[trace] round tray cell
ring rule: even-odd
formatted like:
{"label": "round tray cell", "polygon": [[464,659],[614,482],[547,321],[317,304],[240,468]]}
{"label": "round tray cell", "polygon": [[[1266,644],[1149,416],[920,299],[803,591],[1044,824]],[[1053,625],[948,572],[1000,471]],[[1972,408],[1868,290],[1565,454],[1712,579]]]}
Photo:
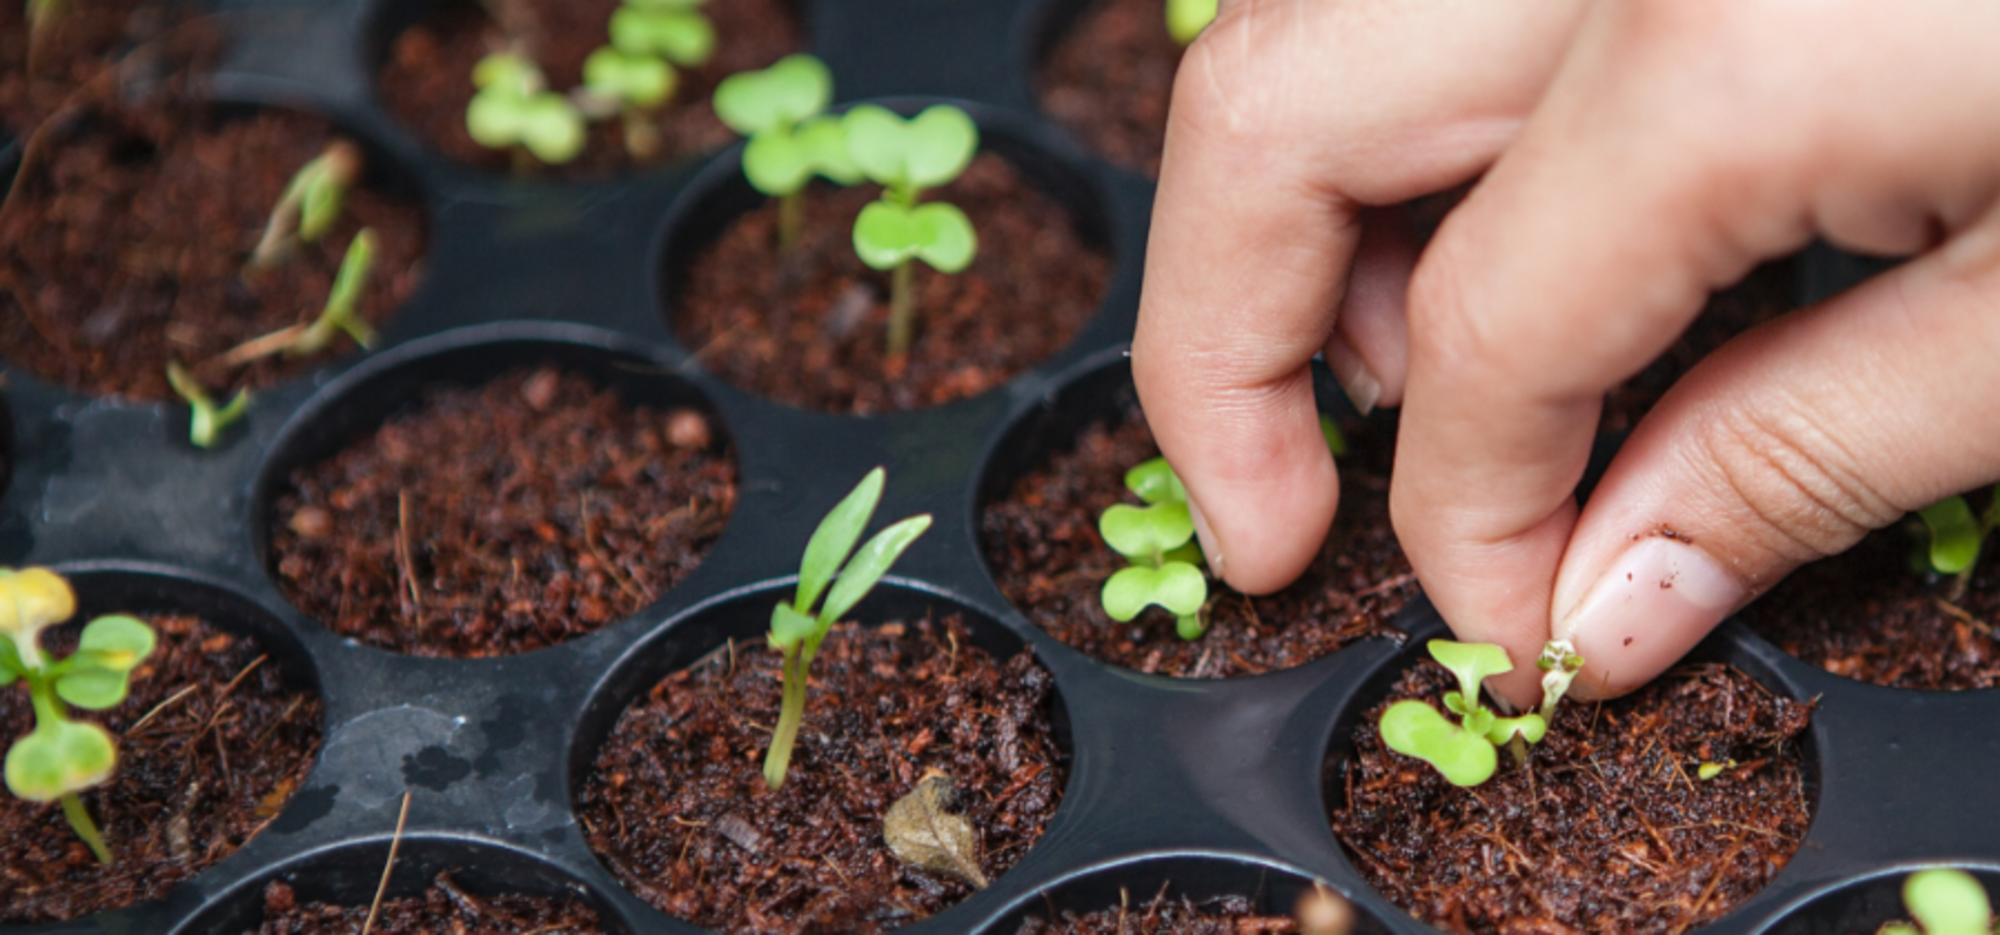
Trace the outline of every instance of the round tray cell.
{"label": "round tray cell", "polygon": [[[979,930],[979,935],[1117,935],[1127,932],[1168,933],[1189,932],[1291,932],[1302,897],[1315,892],[1314,880],[1292,869],[1226,856],[1176,854],[1150,857],[1082,871],[1027,896]],[[1353,917],[1351,935],[1383,935],[1391,930],[1364,908],[1351,904],[1335,889],[1325,890],[1346,905]]]}
{"label": "round tray cell", "polygon": [[[317,673],[299,642],[260,607],[226,589],[157,569],[75,565],[61,570],[77,595],[78,611],[71,623],[43,632],[42,648],[64,658],[73,651],[83,622],[111,613],[132,614],[149,623],[156,635],[156,649],[133,673],[127,699],[105,712],[70,710],[72,719],[101,725],[115,737],[120,757],[111,780],[79,796],[116,860],[109,866],[98,864],[63,817],[62,809],[0,794],[0,838],[6,839],[9,871],[0,875],[0,925],[71,918],[163,897],[172,887],[233,853],[276,817],[314,764],[323,732]],[[0,732],[11,742],[27,734],[35,722],[27,690],[20,682],[0,688]]]}
{"label": "round tray cell", "polygon": [[[1427,654],[1428,638],[1450,636],[1433,620],[1347,698],[1330,734],[1324,793],[1335,835],[1358,874],[1387,900],[1445,931],[1487,930],[1502,918],[1582,931],[1678,932],[1716,920],[1769,884],[1806,838],[1817,803],[1821,768],[1811,700],[1772,665],[1773,652],[1731,625],[1712,635],[1674,669],[1630,696],[1603,703],[1564,703],[1524,769],[1502,748],[1495,776],[1471,790],[1452,786],[1426,763],[1385,749],[1375,724],[1391,702],[1413,698],[1437,708],[1456,680]],[[1574,887],[1578,878],[1593,881],[1585,892]]]}
{"label": "round tray cell", "polygon": [[1419,589],[1389,525],[1387,490],[1394,435],[1393,415],[1359,419],[1326,372],[1315,373],[1319,406],[1340,428],[1349,450],[1339,461],[1342,487],[1339,515],[1320,554],[1301,581],[1274,595],[1250,599],[1211,579],[1206,634],[1191,642],[1178,637],[1174,616],[1154,606],[1124,625],[1107,616],[1100,597],[1105,580],[1129,563],[1102,541],[1098,519],[1111,504],[1142,504],[1123,483],[1126,471],[1159,453],[1135,400],[1128,363],[1121,358],[1079,377],[1021,418],[991,450],[981,478],[977,526],[987,571],[1023,615],[1062,641],[1101,661],[1154,674],[1200,679],[1247,675],[1297,666],[1364,637],[1393,634],[1392,622]]}
{"label": "round tray cell", "polygon": [[[1788,911],[1775,922],[1761,930],[1764,935],[1874,935],[1883,924],[1893,921],[1911,922],[1911,917],[1903,905],[1902,888],[1909,875],[1927,867],[1913,866],[1884,872],[1841,883],[1810,898]],[[1989,894],[2000,893],[2000,868],[1959,866],[1979,879]]]}
{"label": "round tray cell", "polygon": [[[266,463],[259,487],[258,544],[278,588],[301,611],[339,634],[394,651],[430,656],[485,657],[533,650],[593,632],[652,605],[696,568],[727,522],[734,504],[736,470],[727,429],[697,389],[638,353],[560,339],[498,338],[478,333],[375,358],[294,420]],[[571,333],[554,326],[510,333]]]}
{"label": "round tray cell", "polygon": [[[969,268],[948,276],[912,259],[914,334],[909,352],[896,359],[886,353],[892,274],[867,268],[854,251],[852,232],[856,216],[882,192],[872,183],[843,188],[817,180],[803,191],[799,242],[782,251],[776,244],[781,205],[751,188],[740,169],[741,148],[722,155],[685,193],[670,218],[663,251],[662,296],[673,332],[704,368],[751,393],[802,409],[861,414],[925,408],[981,394],[1062,351],[1098,310],[1111,275],[1114,251],[1103,201],[1080,172],[1019,134],[973,114],[981,123],[981,152],[957,181],[925,194],[923,200],[949,202],[966,211],[976,232],[979,249]],[[914,115],[926,102],[897,102],[895,110]]]}
{"label": "round tray cell", "polygon": [[[634,930],[596,889],[548,860],[502,845],[462,838],[409,833],[399,841],[374,931],[381,933],[436,933],[469,931],[542,932],[572,935],[627,935]],[[359,931],[370,910],[390,856],[391,836],[340,843],[296,858],[217,895],[172,935],[343,935]]]}
{"label": "round tray cell", "polygon": [[766,67],[786,55],[806,49],[805,29],[794,0],[733,0],[700,6],[716,35],[713,55],[700,67],[680,69],[671,99],[637,123],[650,129],[653,144],[629,145],[625,122],[616,113],[589,123],[584,150],[570,162],[550,167],[534,160],[518,161],[514,151],[489,149],[472,140],[466,128],[466,111],[476,89],[471,79],[475,65],[491,51],[511,47],[522,51],[538,65],[550,89],[566,94],[581,85],[585,58],[609,42],[608,23],[621,0],[376,0],[369,33],[376,98],[389,115],[434,151],[459,164],[494,173],[513,172],[516,177],[590,178],[679,161],[727,146],[738,138],[716,116],[710,102],[717,84],[730,74]]}
{"label": "round tray cell", "polygon": [[1041,109],[1097,155],[1126,170],[1158,178],[1174,78],[1185,50],[1168,32],[1162,3],[1152,0],[1046,0],[1031,49],[1035,79],[1035,92]]}
{"label": "round tray cell", "polygon": [[[24,142],[20,181],[0,213],[0,272],[13,287],[0,290],[0,358],[45,381],[88,395],[147,401],[177,400],[166,373],[170,363],[179,363],[218,405],[240,390],[270,387],[358,348],[354,338],[336,329],[316,351],[301,356],[293,343],[319,318],[359,231],[372,231],[373,252],[353,308],[377,331],[416,290],[426,247],[427,212],[411,177],[368,141],[307,112],[208,101],[172,82],[139,101],[86,94]],[[275,237],[263,263],[252,262],[282,195],[301,168],[332,152],[359,171],[331,227],[311,243]]]}
{"label": "round tray cell", "polygon": [[[634,893],[666,914],[718,932],[764,931],[795,923],[817,931],[882,932],[937,914],[974,893],[971,873],[995,879],[1019,862],[1040,837],[1062,796],[1071,755],[1067,721],[1052,675],[1036,663],[1020,638],[977,612],[936,594],[884,583],[823,642],[812,664],[804,717],[783,786],[770,791],[760,772],[781,701],[781,656],[764,641],[775,602],[793,599],[790,586],[762,588],[703,607],[633,651],[597,691],[583,718],[571,762],[571,787],[581,829],[607,868]],[[900,862],[885,843],[885,817],[893,804],[913,795],[932,805],[929,813],[913,802],[901,811],[960,826],[951,846],[921,866]]]}

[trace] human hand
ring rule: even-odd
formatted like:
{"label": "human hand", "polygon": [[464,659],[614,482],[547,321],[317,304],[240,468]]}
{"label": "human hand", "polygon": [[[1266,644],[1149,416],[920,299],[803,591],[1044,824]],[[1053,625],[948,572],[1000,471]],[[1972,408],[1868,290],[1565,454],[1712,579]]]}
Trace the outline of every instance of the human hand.
{"label": "human hand", "polygon": [[[1622,694],[1661,672],[1728,614],[1801,563],[1838,551],[1909,511],[2000,474],[2000,54],[2000,6],[1939,0],[1889,6],[1854,0],[1628,0],[1616,3],[1461,4],[1435,0],[1231,0],[1184,60],[1176,86],[1133,356],[1135,380],[1160,445],[1188,486],[1209,561],[1237,589],[1259,594],[1285,585],[1309,563],[1337,506],[1337,478],[1316,431],[1307,362],[1320,350],[1357,403],[1404,406],[1391,504],[1399,536],[1433,603],[1462,638],[1503,643],[1515,660],[1532,659],[1551,634],[1572,639],[1587,661],[1578,696]],[[1818,235],[1853,251],[1919,256],[1851,291],[1742,335],[1688,374],[1631,434],[1581,514],[1573,501],[1605,394],[1668,347],[1715,288]],[[1479,178],[1420,257],[1388,207]],[[1517,704],[1536,698],[1536,673],[1524,665],[1494,686]]]}

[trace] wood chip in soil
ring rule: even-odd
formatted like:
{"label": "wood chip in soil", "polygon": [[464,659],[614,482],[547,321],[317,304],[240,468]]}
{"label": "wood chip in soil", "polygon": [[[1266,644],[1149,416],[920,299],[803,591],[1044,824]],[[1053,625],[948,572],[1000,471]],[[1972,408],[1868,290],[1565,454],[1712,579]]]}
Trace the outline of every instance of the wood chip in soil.
{"label": "wood chip in soil", "polygon": [[160,401],[174,398],[164,374],[169,360],[183,361],[220,401],[239,388],[267,387],[356,347],[343,334],[322,354],[302,359],[276,355],[239,367],[220,358],[243,342],[317,318],[352,237],[364,226],[375,230],[380,242],[359,306],[361,317],[378,324],[390,317],[415,289],[425,242],[425,216],[421,206],[366,184],[351,193],[334,229],[272,270],[245,270],[273,207],[294,173],[339,136],[324,120],[295,112],[262,109],[252,115],[224,114],[194,101],[185,87],[134,103],[94,100],[88,108],[59,115],[32,147],[24,175],[0,215],[0,356],[47,381],[93,395]]}
{"label": "wood chip in soil", "polygon": [[761,639],[735,643],[663,681],[622,714],[595,759],[577,804],[590,845],[627,887],[660,910],[707,929],[731,933],[876,933],[924,919],[973,894],[970,884],[901,864],[883,840],[883,815],[933,767],[952,776],[957,806],[979,837],[983,875],[994,879],[1021,860],[1056,810],[1067,768],[1047,720],[1054,678],[1025,651],[999,662],[972,644],[958,616],[866,628],[843,623],[827,638],[812,666],[806,712],[785,783],[773,794],[760,773],[780,704],[779,655]]}
{"label": "wood chip in soil", "polygon": [[1608,392],[1600,422],[1600,431],[1624,432],[1631,431],[1676,382],[1704,358],[1744,331],[1776,318],[1791,309],[1794,293],[1793,267],[1789,261],[1777,261],[1756,267],[1744,280],[1711,296],[1701,314],[1668,350],[1639,373]]}
{"label": "wood chip in soil", "polygon": [[1078,234],[1068,211],[995,155],[981,153],[959,179],[926,197],[955,204],[968,214],[977,232],[980,250],[970,268],[948,276],[917,262],[914,275],[915,335],[911,351],[901,362],[885,360],[890,274],[863,266],[851,246],[854,219],[881,191],[873,185],[842,189],[818,183],[806,189],[803,235],[788,254],[776,250],[778,207],[773,201],[742,215],[694,260],[669,311],[676,333],[706,369],[760,396],[811,410],[864,413],[917,409],[977,395],[1048,359],[1069,342],[1096,311],[1109,275],[1109,257]]}
{"label": "wood chip in soil", "polygon": [[638,612],[692,572],[725,525],[735,501],[735,465],[710,419],[693,409],[632,408],[584,376],[543,367],[510,372],[478,388],[433,387],[420,403],[326,460],[294,470],[272,511],[271,556],[280,590],[300,609],[337,632],[389,650],[425,656],[476,657],[503,655],[554,645]]}
{"label": "wood chip in soil", "polygon": [[[383,900],[371,933],[380,935],[594,935],[601,931],[598,913],[574,897],[561,899],[513,894],[480,896],[467,892],[447,871],[419,896]],[[344,906],[318,902],[301,903],[291,885],[273,880],[263,891],[264,920],[257,928],[244,930],[243,935],[353,935],[361,930],[369,915],[369,902]]]}
{"label": "wood chip in soil", "polygon": [[1089,5],[1064,32],[1047,55],[1037,79],[1041,108],[1093,151],[1116,165],[1158,178],[1174,76],[1185,50],[1167,32],[1162,4],[1154,0],[1100,0]]}
{"label": "wood chip in soil", "polygon": [[[377,78],[377,97],[392,116],[435,150],[457,162],[493,171],[509,171],[513,158],[511,151],[488,149],[472,140],[465,126],[465,110],[475,90],[469,76],[479,59],[517,39],[542,69],[552,89],[566,93],[581,83],[583,60],[608,42],[608,22],[621,0],[505,0],[477,3],[466,0],[444,0],[392,41]],[[738,138],[715,115],[710,102],[717,84],[730,74],[764,67],[804,47],[803,29],[789,0],[725,0],[700,7],[714,25],[717,41],[712,59],[698,68],[680,70],[678,90],[656,119],[662,147],[643,164],[671,162],[731,145]],[[571,178],[607,175],[641,165],[626,149],[619,119],[592,122],[582,154],[567,164],[537,167],[544,177]],[[483,10],[497,8],[517,22],[504,29]]]}
{"label": "wood chip in soil", "polygon": [[1164,886],[1144,903],[1127,900],[1125,905],[1082,914],[1065,911],[1054,918],[1030,917],[1017,929],[1017,935],[1284,935],[1300,931],[1295,920],[1288,916],[1258,913],[1251,899],[1234,895],[1198,902],[1185,897],[1169,898]]}
{"label": "wood chip in soil", "polygon": [[[1404,675],[1353,731],[1354,761],[1329,763],[1328,800],[1336,804],[1331,826],[1362,875],[1379,893],[1430,925],[1457,933],[1588,932],[1679,933],[1720,917],[1761,889],[1787,864],[1809,828],[1811,778],[1800,748],[1813,706],[1773,695],[1741,672],[1720,663],[1685,664],[1629,696],[1602,704],[1564,704],[1543,742],[1531,748],[1529,769],[1516,768],[1504,752],[1495,778],[1471,790],[1452,786],[1425,763],[1385,750],[1375,725],[1390,702],[1414,697],[1435,705],[1456,683],[1447,670],[1427,660]],[[1704,782],[1696,777],[1702,763],[1726,764],[1720,775]]]}
{"label": "wood chip in soil", "polygon": [[[164,897],[173,886],[233,853],[273,819],[306,777],[320,744],[320,698],[285,683],[280,663],[254,641],[187,615],[146,615],[158,637],[155,652],[135,670],[127,700],[107,712],[71,711],[74,718],[102,725],[118,739],[118,766],[110,782],[80,795],[117,861],[108,867],[99,864],[69,826],[57,803],[39,804],[0,794],[0,840],[7,841],[6,860],[0,862],[0,925],[59,920]],[[0,736],[17,739],[32,730],[34,719],[28,692],[20,683],[0,688]],[[74,650],[80,622],[43,632],[43,647],[63,657]]]}
{"label": "wood chip in soil", "polygon": [[1099,598],[1104,581],[1127,563],[1101,541],[1097,518],[1113,503],[1140,504],[1122,483],[1126,470],[1159,453],[1143,416],[1134,407],[1119,423],[1086,428],[1072,450],[1052,454],[1046,465],[1017,480],[1005,498],[986,504],[981,515],[981,544],[990,572],[1014,605],[1051,635],[1095,659],[1149,673],[1188,678],[1218,678],[1258,673],[1298,666],[1370,635],[1401,639],[1389,622],[1420,589],[1388,523],[1388,468],[1394,449],[1393,422],[1352,420],[1343,426],[1351,454],[1339,462],[1342,491],[1338,515],[1316,559],[1299,581],[1275,594],[1251,599],[1212,580],[1208,632],[1197,641],[1180,640],[1172,615],[1152,607],[1128,624],[1110,620]]}

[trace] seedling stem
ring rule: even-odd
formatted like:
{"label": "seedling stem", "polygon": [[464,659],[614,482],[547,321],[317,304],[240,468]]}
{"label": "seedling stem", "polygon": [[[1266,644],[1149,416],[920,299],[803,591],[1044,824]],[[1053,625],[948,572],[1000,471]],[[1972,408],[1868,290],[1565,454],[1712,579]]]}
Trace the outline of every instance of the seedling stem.
{"label": "seedling stem", "polygon": [[227,405],[217,406],[207,391],[179,361],[169,361],[166,372],[170,388],[191,407],[189,441],[197,447],[206,449],[212,447],[223,430],[246,415],[252,397],[247,389],[239,390]]}
{"label": "seedling stem", "polygon": [[359,177],[364,163],[360,150],[347,140],[335,140],[317,157],[305,164],[287,185],[271,214],[249,261],[252,268],[267,268],[280,262],[290,251],[295,241],[314,242],[327,233],[338,218],[347,192]]}

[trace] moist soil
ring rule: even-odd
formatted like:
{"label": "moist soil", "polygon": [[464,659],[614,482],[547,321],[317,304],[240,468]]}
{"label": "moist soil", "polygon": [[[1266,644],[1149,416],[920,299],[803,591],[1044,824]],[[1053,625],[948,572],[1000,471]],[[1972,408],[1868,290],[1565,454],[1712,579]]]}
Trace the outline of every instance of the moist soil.
{"label": "moist soil", "polygon": [[[80,795],[117,861],[108,867],[100,865],[64,819],[60,806],[0,795],[0,840],[6,841],[6,859],[0,862],[0,924],[68,919],[164,896],[174,885],[228,856],[271,821],[306,777],[320,744],[321,703],[317,695],[286,684],[278,662],[252,641],[189,615],[146,616],[158,636],[155,652],[134,671],[127,700],[107,712],[71,711],[74,718],[100,724],[118,738],[118,765],[112,781]],[[0,736],[15,738],[31,732],[34,721],[29,694],[20,684],[0,689]],[[43,647],[63,657],[75,649],[80,623],[43,632]]]}
{"label": "moist soil", "polygon": [[1394,447],[1393,422],[1352,420],[1342,426],[1351,454],[1338,460],[1342,494],[1335,522],[1317,557],[1300,580],[1277,594],[1251,598],[1212,581],[1208,632],[1195,642],[1179,638],[1172,615],[1153,607],[1123,625],[1110,619],[1099,601],[1103,583],[1127,562],[1102,542],[1097,518],[1113,503],[1141,504],[1122,483],[1125,471],[1159,453],[1143,416],[1134,408],[1119,422],[1085,429],[1072,450],[1054,455],[1046,465],[1017,481],[1004,499],[986,505],[981,516],[981,544],[991,573],[1014,605],[1052,636],[1098,660],[1153,674],[1195,678],[1218,678],[1258,673],[1297,666],[1369,635],[1401,639],[1390,620],[1420,590],[1390,526],[1388,511],[1389,468]]}
{"label": "moist soil", "polygon": [[1228,896],[1197,903],[1185,897],[1168,899],[1165,886],[1143,905],[1130,905],[1128,892],[1126,904],[1081,915],[1065,910],[1057,919],[1029,918],[1018,928],[1017,935],[1281,935],[1300,931],[1295,919],[1288,916],[1259,914],[1248,897]]}
{"label": "moist soil", "polygon": [[973,645],[956,615],[871,628],[841,625],[826,640],[811,667],[810,693],[787,779],[777,792],[769,791],[760,771],[780,702],[780,655],[760,640],[735,644],[668,678],[623,713],[599,753],[579,799],[578,814],[593,848],[625,886],[660,910],[711,930],[733,933],[869,933],[887,931],[932,915],[974,893],[968,883],[900,863],[883,841],[883,815],[932,768],[953,778],[956,803],[978,838],[982,874],[991,879],[1016,864],[1039,837],[1058,804],[1066,771],[1047,716],[1055,681],[1026,651],[1000,662]]}
{"label": "moist soil", "polygon": [[1185,50],[1167,32],[1162,4],[1153,0],[1102,0],[1089,6],[1063,34],[1046,57],[1039,76],[1038,87],[1042,109],[1095,152],[1116,165],[1158,178],[1174,75]]}
{"label": "moist soil", "polygon": [[173,399],[164,371],[170,359],[186,363],[220,403],[239,388],[267,387],[355,347],[343,334],[321,355],[302,359],[276,355],[238,367],[219,358],[240,343],[317,318],[351,239],[363,226],[376,230],[380,244],[358,308],[362,317],[380,324],[415,288],[426,233],[422,208],[365,185],[350,194],[336,227],[316,243],[301,244],[287,262],[268,270],[245,269],[272,209],[295,172],[339,137],[322,119],[270,109],[226,116],[172,92],[133,105],[104,99],[56,117],[30,147],[24,176],[0,213],[0,356],[45,380],[91,395],[147,400]]}
{"label": "moist soil", "polygon": [[1076,232],[1068,212],[997,156],[982,153],[959,179],[930,195],[964,209],[978,233],[979,249],[973,264],[959,274],[944,275],[914,261],[915,338],[903,360],[886,359],[890,275],[862,265],[852,246],[852,224],[863,207],[879,197],[880,187],[836,188],[818,183],[805,190],[803,234],[789,252],[776,246],[779,210],[775,200],[740,217],[692,262],[671,313],[676,333],[707,369],[751,392],[805,409],[857,413],[906,410],[932,406],[984,392],[1048,358],[1069,342],[1097,309],[1109,274],[1110,259]]}
{"label": "moist soil", "polygon": [[0,4],[0,140],[23,137],[70,98],[134,48],[168,34],[169,30],[191,20],[192,4],[157,0],[95,0],[85,3],[66,3],[36,46],[33,68],[28,67],[30,46],[25,3]]}
{"label": "moist soil", "polygon": [[707,418],[692,410],[632,409],[585,377],[546,367],[513,371],[479,388],[434,388],[420,404],[326,460],[294,470],[272,513],[270,548],[279,588],[296,606],[338,633],[387,649],[422,656],[475,657],[503,655],[551,646],[637,612],[692,572],[724,526],[735,501],[735,465]]}
{"label": "moist soil", "polygon": [[[575,899],[556,899],[519,895],[476,897],[459,887],[448,872],[440,874],[432,885],[419,896],[383,900],[371,931],[377,935],[531,935],[594,935],[601,931],[599,916],[587,905]],[[273,881],[263,890],[264,923],[242,935],[349,935],[361,931],[369,916],[370,905],[341,906],[317,902],[301,904],[292,887],[281,881]]]}
{"label": "moist soil", "polygon": [[1602,432],[1629,432],[1684,374],[1701,360],[1744,331],[1782,315],[1794,306],[1793,264],[1781,261],[1758,266],[1741,282],[1712,296],[1701,314],[1666,352],[1636,375],[1607,394],[1600,425]]}
{"label": "moist soil", "polygon": [[[465,111],[475,91],[470,77],[478,60],[518,39],[543,71],[552,90],[566,92],[581,84],[583,63],[590,53],[608,43],[608,22],[621,0],[503,0],[481,3],[448,0],[436,3],[429,12],[393,40],[378,75],[377,98],[392,116],[448,159],[492,171],[508,171],[514,162],[511,151],[489,149],[473,141],[465,127]],[[626,150],[621,119],[592,121],[584,150],[570,163],[536,170],[561,177],[602,176],[646,164],[665,162],[724,147],[737,138],[716,116],[710,103],[717,83],[733,73],[762,68],[804,47],[803,30],[787,0],[728,0],[699,7],[713,24],[717,39],[713,57],[699,68],[681,70],[675,96],[653,119],[661,135],[659,151],[638,161]],[[504,28],[482,9],[495,7],[514,22]]]}
{"label": "moist soil", "polygon": [[[1354,760],[1329,764],[1328,800],[1336,804],[1331,826],[1364,877],[1377,891],[1428,924],[1459,933],[1599,932],[1679,933],[1721,916],[1756,892],[1784,867],[1809,829],[1810,801],[1800,742],[1813,705],[1774,696],[1742,672],[1718,663],[1683,665],[1624,699],[1601,704],[1565,704],[1526,768],[1515,767],[1503,751],[1497,776],[1475,789],[1455,788],[1425,763],[1386,750],[1375,725],[1392,702],[1413,697],[1435,705],[1456,682],[1444,668],[1426,660],[1399,679],[1388,699],[1373,707],[1353,730]],[[1712,780],[1697,779],[1701,764],[1733,762]]]}
{"label": "moist soil", "polygon": [[1848,552],[1801,567],[1738,614],[1755,632],[1795,657],[1836,675],[1890,687],[1938,690],[1988,689],[2000,684],[2000,641],[1996,641],[1992,625],[2000,619],[2000,574],[1990,556],[1976,568],[1965,593],[1954,595],[1954,580],[1911,570],[1911,556],[1926,534],[1897,525],[1871,533]]}

